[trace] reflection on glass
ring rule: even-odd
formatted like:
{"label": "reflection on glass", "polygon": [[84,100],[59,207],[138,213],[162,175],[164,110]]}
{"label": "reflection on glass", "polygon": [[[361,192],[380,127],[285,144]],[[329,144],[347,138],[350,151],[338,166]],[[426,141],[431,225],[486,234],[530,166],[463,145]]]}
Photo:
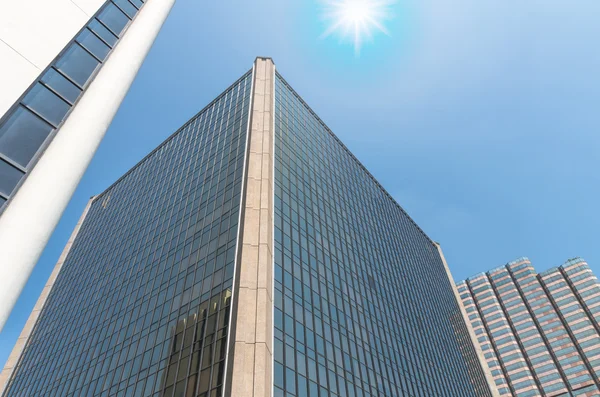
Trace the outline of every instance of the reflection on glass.
{"label": "reflection on glass", "polygon": [[143,4],[144,3],[140,0],[130,0],[130,2],[134,4],[139,10]]}
{"label": "reflection on glass", "polygon": [[6,122],[0,128],[0,152],[19,164],[25,168],[44,141],[53,129],[51,125],[45,122],[24,107],[19,106]]}
{"label": "reflection on glass", "polygon": [[118,7],[122,9],[130,18],[134,17],[137,11],[137,9],[127,0],[113,0],[114,3],[118,5]]}
{"label": "reflection on glass", "polygon": [[32,109],[46,120],[56,127],[63,119],[65,115],[70,109],[70,105],[58,96],[42,85],[38,83],[29,91],[23,100],[23,103]]}
{"label": "reflection on glass", "polygon": [[116,44],[118,38],[108,29],[103,25],[96,19],[93,19],[87,27],[94,32],[107,43],[112,47]]}
{"label": "reflection on glass", "polygon": [[129,21],[129,18],[113,4],[109,4],[105,9],[101,11],[97,18],[115,34],[119,37],[123,30]]}
{"label": "reflection on glass", "polygon": [[99,65],[98,61],[78,44],[74,42],[71,46],[56,63],[56,68],[68,76],[82,87],[84,86],[95,69]]}
{"label": "reflection on glass", "polygon": [[[191,313],[186,318],[180,319],[171,331],[171,342],[168,366],[161,381],[161,396],[188,396],[193,396],[207,391],[211,388],[216,388],[222,384],[224,375],[224,361],[227,351],[226,336],[229,314],[229,306],[231,302],[231,289],[229,288],[212,298],[203,302]],[[198,374],[201,373],[199,385],[197,384]],[[217,314],[221,318],[216,322]],[[212,366],[212,383],[210,376]],[[220,338],[217,342],[213,343],[216,338]]]}
{"label": "reflection on glass", "polygon": [[78,42],[100,60],[104,60],[111,49],[103,42],[93,33],[88,29],[84,29],[77,38],[77,42]]}
{"label": "reflection on glass", "polygon": [[79,88],[68,80],[58,72],[54,69],[50,68],[44,75],[41,79],[41,81],[50,87],[61,96],[72,104],[75,102],[81,92]]}
{"label": "reflection on glass", "polygon": [[[6,196],[10,195],[22,176],[24,174],[9,164],[0,159],[0,192]],[[0,206],[6,201],[0,197]]]}

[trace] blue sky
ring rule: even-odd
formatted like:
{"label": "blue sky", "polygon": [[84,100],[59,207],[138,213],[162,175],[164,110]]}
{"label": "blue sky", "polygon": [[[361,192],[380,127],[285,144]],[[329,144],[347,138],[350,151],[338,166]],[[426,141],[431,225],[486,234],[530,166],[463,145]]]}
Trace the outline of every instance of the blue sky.
{"label": "blue sky", "polygon": [[428,234],[441,244],[456,281],[526,255],[540,271],[562,263],[570,257],[583,256],[600,275],[600,250],[597,242],[600,214],[597,209],[600,192],[600,50],[600,4],[597,0],[559,1],[402,0],[393,6],[394,19],[387,23],[391,35],[377,35],[355,56],[353,46],[334,37],[319,38],[326,27],[319,15],[321,5],[313,0],[277,1],[219,1],[178,0],[174,8],[38,264],[0,337],[0,364],[4,363],[89,197],[98,194],[251,67],[255,56],[272,56],[279,71]]}

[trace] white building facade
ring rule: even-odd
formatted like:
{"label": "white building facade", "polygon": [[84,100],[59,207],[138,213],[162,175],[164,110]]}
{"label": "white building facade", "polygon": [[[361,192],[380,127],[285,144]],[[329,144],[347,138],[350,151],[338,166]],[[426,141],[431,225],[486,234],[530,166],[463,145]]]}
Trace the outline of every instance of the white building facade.
{"label": "white building facade", "polygon": [[176,0],[0,0],[0,331],[71,197],[169,13]]}

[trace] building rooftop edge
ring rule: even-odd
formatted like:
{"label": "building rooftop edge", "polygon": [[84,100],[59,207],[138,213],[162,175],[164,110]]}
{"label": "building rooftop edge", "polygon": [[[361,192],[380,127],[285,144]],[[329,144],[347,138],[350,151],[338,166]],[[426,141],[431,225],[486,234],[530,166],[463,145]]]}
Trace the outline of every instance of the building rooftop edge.
{"label": "building rooftop edge", "polygon": [[254,70],[252,68],[247,71],[239,78],[227,87],[216,97],[212,100],[199,111],[188,119],[187,121],[164,140],[129,169],[116,180],[100,193],[92,196],[94,202],[95,201],[108,192],[112,188],[115,186],[148,159],[172,139],[184,130],[187,125],[209,108],[232,88]]}
{"label": "building rooftop edge", "polygon": [[430,237],[423,230],[406,211],[402,207],[396,200],[382,185],[377,179],[343,142],[326,124],[316,113],[311,107],[293,87],[287,81],[277,70],[276,73],[292,92],[306,107],[317,120],[326,130],[358,164],[383,192],[407,217],[428,240],[431,244],[435,246],[440,244],[436,242]]}
{"label": "building rooftop edge", "polygon": [[[508,262],[504,265],[498,266],[486,271],[477,273],[471,276],[456,282],[456,285],[463,284],[469,281],[474,280],[482,276],[488,275],[497,271],[499,271],[510,266],[521,262],[528,261],[533,268],[533,266],[528,257],[524,256]],[[536,274],[542,276],[546,276],[552,273],[564,268],[564,267],[581,263],[588,263],[581,257],[577,256],[566,260],[564,263],[558,266],[554,266]]]}

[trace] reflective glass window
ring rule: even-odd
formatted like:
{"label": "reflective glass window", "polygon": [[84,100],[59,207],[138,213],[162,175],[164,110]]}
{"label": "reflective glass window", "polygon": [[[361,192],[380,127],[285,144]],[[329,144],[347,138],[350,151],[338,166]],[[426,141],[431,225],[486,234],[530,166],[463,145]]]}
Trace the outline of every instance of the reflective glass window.
{"label": "reflective glass window", "polygon": [[79,96],[82,90],[79,88],[58,72],[55,69],[51,68],[42,76],[41,81],[50,87],[61,96],[72,104],[76,101]]}
{"label": "reflective glass window", "polygon": [[118,8],[113,4],[109,3],[100,13],[97,17],[100,21],[112,31],[115,35],[120,36],[123,30],[129,21],[129,18]]}
{"label": "reflective glass window", "polygon": [[97,60],[77,43],[73,43],[69,49],[63,54],[56,64],[56,68],[65,74],[82,87],[84,86],[96,68],[100,64]]}
{"label": "reflective glass window", "polygon": [[[11,165],[0,159],[0,193],[4,194],[5,196],[9,196],[23,175],[22,172]],[[5,201],[0,201],[0,207],[4,202]]]}
{"label": "reflective glass window", "polygon": [[91,30],[97,34],[103,40],[112,47],[115,45],[118,39],[114,34],[101,23],[97,19],[93,19],[88,26]]}
{"label": "reflective glass window", "polygon": [[81,45],[95,56],[102,61],[105,59],[107,55],[110,50],[110,48],[91,31],[88,29],[84,29],[77,38],[77,40]]}
{"label": "reflective glass window", "polygon": [[65,115],[70,109],[70,105],[43,85],[38,83],[26,95],[22,102],[56,127],[63,119]]}
{"label": "reflective glass window", "polygon": [[19,106],[6,122],[0,128],[0,152],[19,164],[24,167],[26,167],[41,145],[53,129],[51,125],[41,119],[26,108]]}
{"label": "reflective glass window", "polygon": [[138,10],[127,0],[113,0],[114,3],[130,17],[128,18],[133,18]]}

